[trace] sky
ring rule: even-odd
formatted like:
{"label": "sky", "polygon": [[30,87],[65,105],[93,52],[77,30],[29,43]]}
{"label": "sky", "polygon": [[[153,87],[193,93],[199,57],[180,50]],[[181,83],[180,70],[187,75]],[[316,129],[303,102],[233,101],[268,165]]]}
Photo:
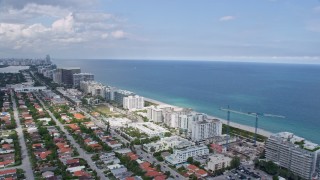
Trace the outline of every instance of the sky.
{"label": "sky", "polygon": [[313,62],[320,63],[320,0],[189,0],[51,0],[0,0],[0,58],[15,57],[44,57],[48,53],[52,58],[93,59],[121,59],[196,60],[231,60],[287,62]]}

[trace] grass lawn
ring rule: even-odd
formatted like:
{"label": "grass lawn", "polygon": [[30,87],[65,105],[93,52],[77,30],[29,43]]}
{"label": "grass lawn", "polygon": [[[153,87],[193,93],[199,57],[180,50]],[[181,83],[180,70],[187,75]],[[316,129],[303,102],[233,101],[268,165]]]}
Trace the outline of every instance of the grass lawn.
{"label": "grass lawn", "polygon": [[110,111],[109,107],[108,107],[104,105],[99,105],[95,107],[94,110],[104,114],[109,115],[110,115],[114,113]]}

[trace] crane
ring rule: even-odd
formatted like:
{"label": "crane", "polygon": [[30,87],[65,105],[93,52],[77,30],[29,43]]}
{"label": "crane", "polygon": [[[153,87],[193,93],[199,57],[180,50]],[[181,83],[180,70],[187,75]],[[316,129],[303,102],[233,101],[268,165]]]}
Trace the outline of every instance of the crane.
{"label": "crane", "polygon": [[233,110],[229,108],[229,105],[228,108],[220,108],[220,110],[225,111],[227,111],[227,125],[228,123],[227,131],[228,135],[227,142],[227,147],[228,147],[229,129],[230,117],[230,113],[234,113],[248,116],[256,118],[255,119],[255,129],[254,144],[256,147],[257,133],[258,125],[258,121],[259,117],[263,117],[280,118],[285,118],[285,116],[279,115],[270,114],[266,113],[249,112],[245,112]]}

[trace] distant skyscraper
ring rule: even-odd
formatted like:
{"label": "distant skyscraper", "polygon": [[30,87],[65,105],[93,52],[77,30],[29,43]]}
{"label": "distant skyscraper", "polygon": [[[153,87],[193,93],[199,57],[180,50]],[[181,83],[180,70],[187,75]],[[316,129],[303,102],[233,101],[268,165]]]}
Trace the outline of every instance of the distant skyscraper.
{"label": "distant skyscraper", "polygon": [[72,86],[73,84],[73,74],[81,73],[81,69],[78,67],[72,67],[68,68],[61,68],[62,72],[62,84],[66,85],[67,86]]}
{"label": "distant skyscraper", "polygon": [[132,96],[136,95],[134,93],[129,91],[123,90],[116,90],[118,91],[114,92],[114,99],[115,101],[118,105],[123,106],[123,98],[125,97]]}
{"label": "distant skyscraper", "polygon": [[54,82],[58,83],[59,84],[63,84],[67,86],[73,86],[73,74],[76,74],[81,72],[80,68],[78,67],[74,67],[76,68],[59,68],[55,70],[53,74],[53,78]]}
{"label": "distant skyscraper", "polygon": [[51,60],[50,55],[46,55],[46,62],[47,64],[51,64]]}
{"label": "distant skyscraper", "polygon": [[53,73],[53,81],[58,84],[62,84],[62,69],[55,69]]}

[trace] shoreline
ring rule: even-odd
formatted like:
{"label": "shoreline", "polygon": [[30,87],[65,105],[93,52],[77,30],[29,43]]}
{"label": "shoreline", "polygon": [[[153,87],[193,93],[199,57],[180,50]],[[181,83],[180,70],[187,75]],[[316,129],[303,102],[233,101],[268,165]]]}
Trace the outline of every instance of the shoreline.
{"label": "shoreline", "polygon": [[[244,130],[250,132],[254,133],[255,131],[255,127],[249,126],[250,125],[245,125],[238,123],[230,121],[230,126],[236,128]],[[180,107],[178,106],[172,105],[156,100],[150,98],[144,97],[145,101],[146,101],[160,105],[165,105],[175,107]],[[267,138],[273,134],[275,133],[270,132],[260,128],[257,129],[257,134],[267,137]],[[210,115],[207,116],[210,118],[212,118],[220,120],[223,124],[227,124],[227,120],[225,119],[220,118]]]}

